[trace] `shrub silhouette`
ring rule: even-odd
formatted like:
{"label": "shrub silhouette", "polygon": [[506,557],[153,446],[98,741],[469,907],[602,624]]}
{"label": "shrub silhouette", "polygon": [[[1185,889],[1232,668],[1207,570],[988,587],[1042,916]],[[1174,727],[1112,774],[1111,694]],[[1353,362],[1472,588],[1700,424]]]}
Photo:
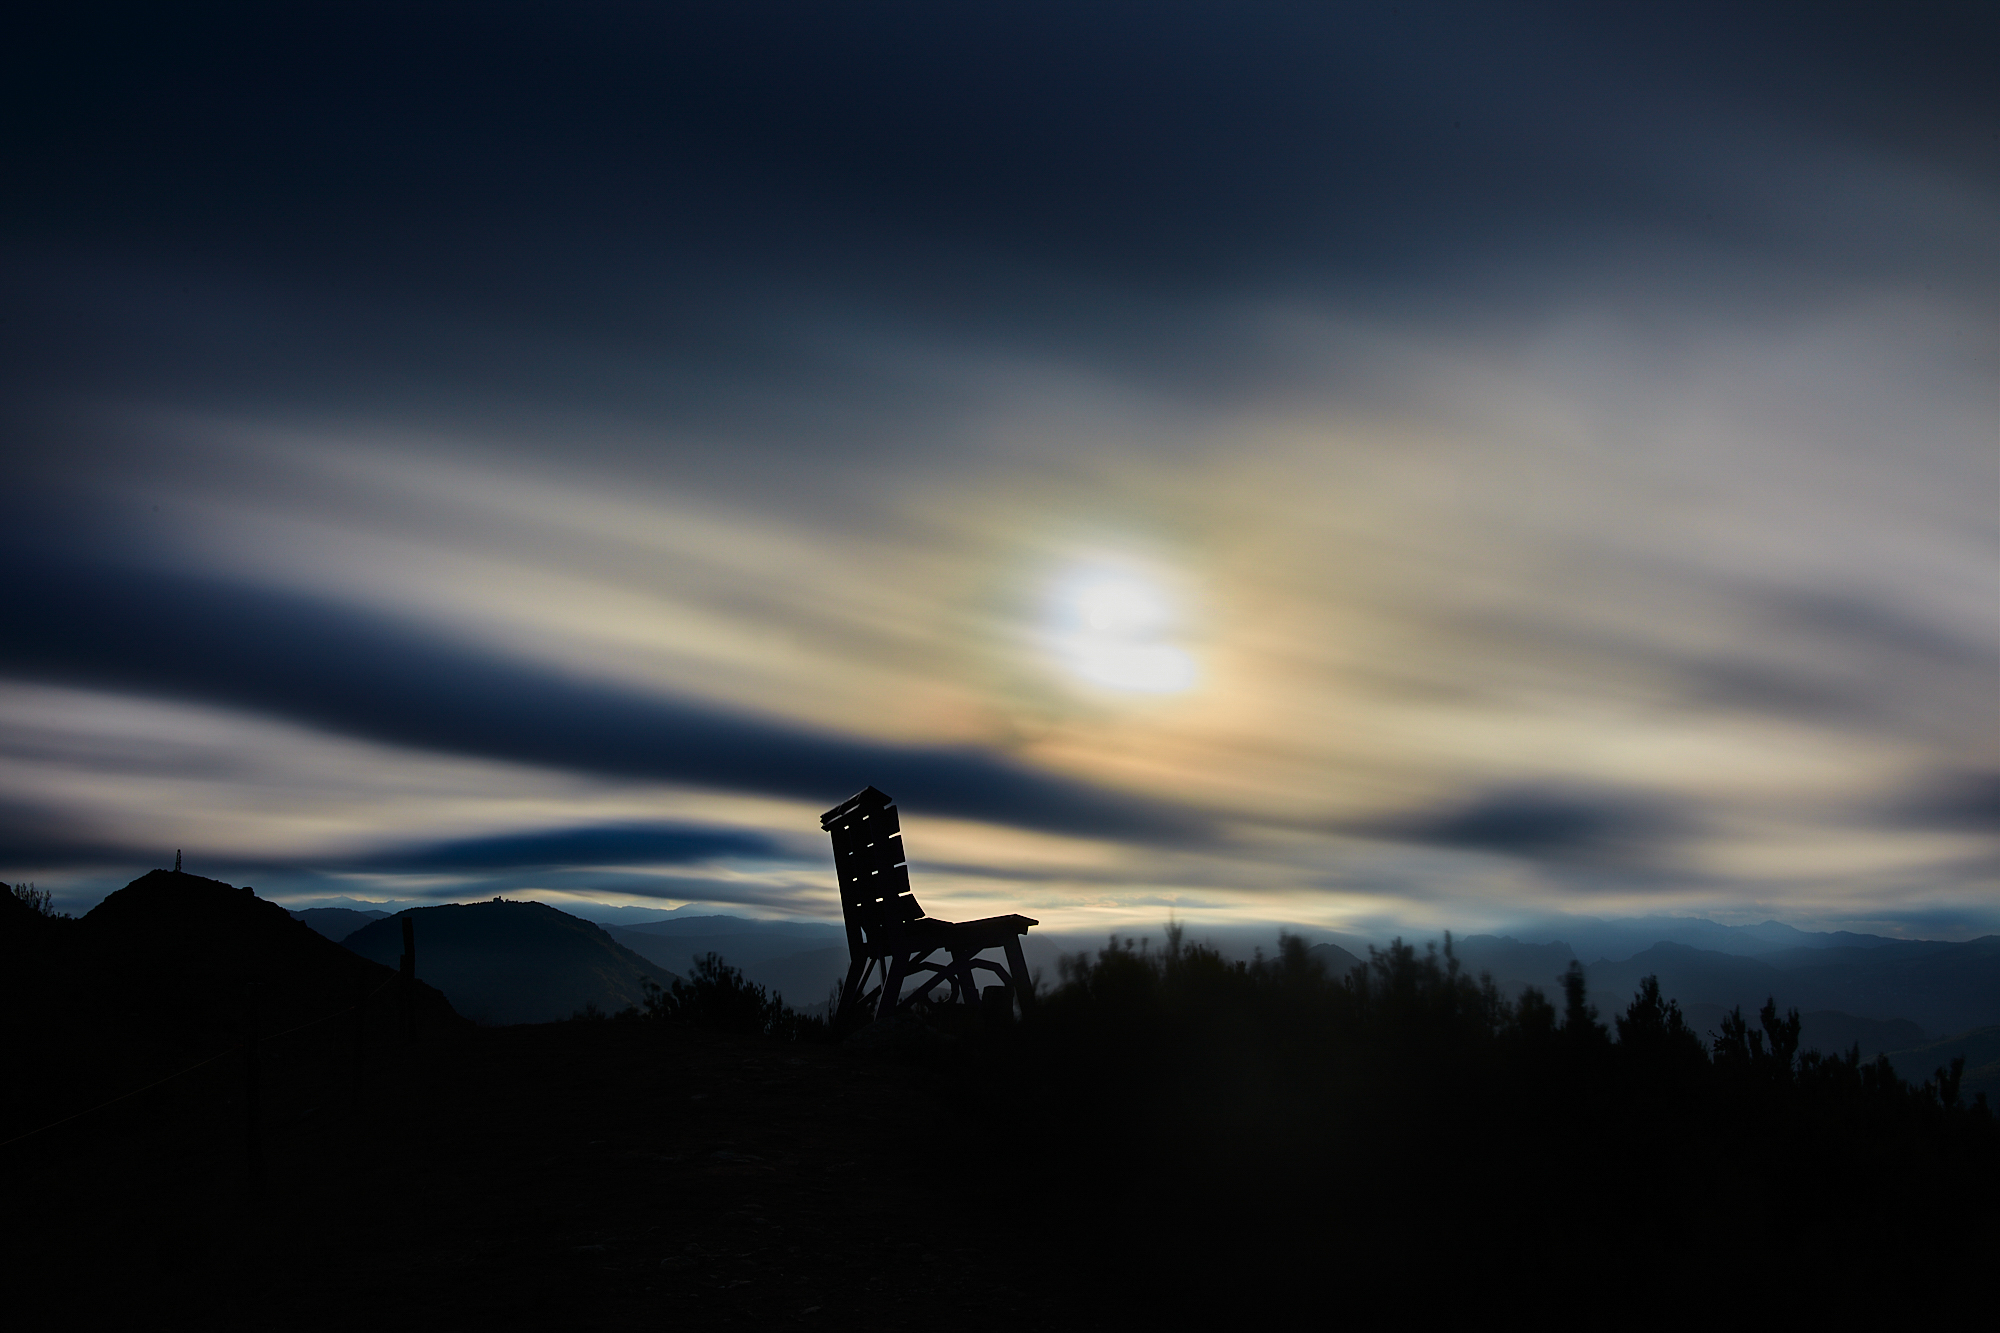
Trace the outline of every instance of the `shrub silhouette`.
{"label": "shrub silhouette", "polygon": [[814,1040],[824,1036],[828,1025],[823,1020],[786,1007],[781,995],[768,993],[764,987],[751,982],[712,951],[697,959],[689,979],[676,979],[667,989],[645,981],[645,1017],[654,1021],[688,1023],[721,1032],[793,1041]]}
{"label": "shrub silhouette", "polygon": [[52,893],[47,890],[40,890],[32,883],[15,883],[10,886],[13,899],[36,916],[51,918],[66,918],[64,914],[59,913],[54,909]]}
{"label": "shrub silhouette", "polygon": [[1560,977],[1562,1011],[1532,987],[1510,1002],[1485,978],[1466,974],[1449,938],[1421,950],[1397,938],[1343,978],[1329,976],[1309,959],[1302,941],[1281,935],[1276,954],[1232,963],[1170,925],[1164,949],[1114,937],[1098,953],[1061,959],[1059,985],[1040,1007],[1027,1060],[1049,1064],[1023,1076],[1052,1088],[1054,1113],[1085,1141],[1139,1126],[1160,1136],[1159,1150],[1242,1156],[1232,1143],[1283,1144],[1303,1162],[1335,1152],[1329,1145],[1364,1140],[1390,1153],[1438,1144],[1486,1144],[1495,1152],[1544,1154],[1591,1174],[1624,1164],[1656,1171],[1663,1157],[1705,1142],[1711,1151],[1687,1170],[1709,1174],[1776,1135],[1832,1146],[1830,1136],[1923,1137],[1992,1159],[2000,1142],[1985,1102],[1963,1106],[1951,1070],[1916,1088],[1898,1079],[1887,1061],[1799,1053],[1800,1017],[1767,1001],[1754,1025],[1734,1010],[1706,1043],[1651,976],[1606,1027],[1577,965]]}
{"label": "shrub silhouette", "polygon": [[1934,1237],[1982,1235],[1976,1201],[2000,1189],[2000,1135],[1985,1104],[1962,1105],[1952,1070],[1912,1088],[1886,1062],[1800,1051],[1798,1018],[1768,1002],[1753,1021],[1733,1012],[1706,1041],[1654,976],[1602,1020],[1580,966],[1511,1000],[1460,964],[1449,934],[1434,946],[1395,940],[1343,975],[1328,975],[1287,935],[1273,953],[1234,962],[1169,926],[1162,946],[1117,936],[1096,952],[1060,959],[1060,982],[1016,1031],[969,1034],[954,1056],[964,1074],[952,1105],[981,1108],[984,1136],[1026,1197],[1070,1199],[1063,1224],[1036,1210],[1023,1224],[1050,1228],[1051,1254],[1086,1254],[1105,1271],[1144,1273],[1169,1286],[1196,1253],[1206,1272],[1320,1274],[1336,1263],[1433,1282],[1438,1269],[1467,1264],[1504,1284],[1559,1270],[1571,1285],[1605,1281],[1682,1294],[1663,1274],[1699,1271],[1713,1234],[1735,1234],[1814,1289],[1847,1280],[1838,1255],[1902,1253],[1912,1242],[1898,1218],[1924,1215]]}

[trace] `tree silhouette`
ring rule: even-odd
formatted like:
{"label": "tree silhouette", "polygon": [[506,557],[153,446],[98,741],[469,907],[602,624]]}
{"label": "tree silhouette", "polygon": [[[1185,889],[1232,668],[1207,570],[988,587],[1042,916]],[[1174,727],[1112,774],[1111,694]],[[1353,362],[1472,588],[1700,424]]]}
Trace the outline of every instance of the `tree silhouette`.
{"label": "tree silhouette", "polygon": [[1564,1037],[1578,1050],[1594,1049],[1608,1042],[1608,1031],[1600,1021],[1596,1007],[1588,1003],[1585,973],[1582,963],[1573,959],[1560,978],[1565,1000],[1563,1026]]}

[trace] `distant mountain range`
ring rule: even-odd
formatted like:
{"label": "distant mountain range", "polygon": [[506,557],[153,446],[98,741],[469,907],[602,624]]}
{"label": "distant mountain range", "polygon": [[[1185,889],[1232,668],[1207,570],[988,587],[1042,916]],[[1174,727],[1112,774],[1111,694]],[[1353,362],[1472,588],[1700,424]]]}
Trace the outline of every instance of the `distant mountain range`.
{"label": "distant mountain range", "polygon": [[1527,941],[1567,943],[1583,959],[1623,959],[1662,943],[1678,944],[1713,952],[1752,957],[1793,949],[1873,947],[1905,942],[1882,936],[1841,931],[1809,932],[1775,921],[1739,926],[1722,925],[1706,918],[1660,917],[1605,919],[1585,917],[1552,917],[1528,921],[1510,928],[1510,936]]}
{"label": "distant mountain range", "polygon": [[1817,947],[1782,949],[1755,958],[1662,942],[1618,962],[1601,960],[1587,967],[1590,990],[1600,1001],[1622,1005],[1635,992],[1642,976],[1658,975],[1664,993],[1685,1003],[1711,1003],[1753,1012],[1772,996],[1782,1009],[1833,1010],[1875,1020],[1906,1019],[1918,1024],[1929,1036],[1943,1036],[2000,1022],[2000,935],[1967,942],[1893,941],[1862,947]]}
{"label": "distant mountain range", "polygon": [[290,914],[324,936],[338,942],[370,922],[388,917],[390,913],[378,910],[359,910],[335,907],[291,909]]}
{"label": "distant mountain range", "polygon": [[[1457,936],[1452,949],[1469,974],[1488,974],[1510,999],[1528,985],[1559,998],[1561,975],[1573,960],[1585,961],[1589,996],[1608,1022],[1625,1008],[1643,976],[1655,975],[1699,1031],[1708,1032],[1735,1006],[1752,1016],[1768,997],[1801,1011],[1803,1046],[1833,1053],[1858,1044],[1867,1058],[1886,1051],[1897,1061],[1941,1063],[1933,1049],[2000,1025],[2000,936],[1964,942],[1906,941],[1849,932],[1807,932],[1776,922],[1731,927],[1701,918],[1657,917],[1608,920],[1574,917],[1530,922],[1514,934]],[[596,932],[599,963],[613,945],[660,972],[687,972],[696,957],[712,952],[802,1010],[819,1011],[849,964],[844,931],[834,922],[764,920],[688,909],[673,913],[624,908],[624,921],[595,926],[549,908],[548,912]],[[1108,936],[1036,930],[1025,941],[1030,971],[1054,985],[1061,956],[1103,948]],[[1276,952],[1278,926],[1250,925],[1189,929],[1188,936],[1235,959]],[[1387,941],[1293,926],[1331,975],[1341,975],[1366,961],[1369,948]],[[498,963],[489,960],[478,1002],[469,989],[459,1008],[496,1022],[517,1011],[498,998]],[[297,912],[330,935],[346,922],[380,914],[358,904]],[[620,983],[591,992],[600,1008],[617,1008],[639,974],[629,958]],[[361,926],[383,932],[378,955],[393,964],[399,927]],[[1985,1064],[1968,1052],[1967,1093],[1985,1085]],[[1135,945],[1162,947],[1164,929],[1128,932]],[[549,999],[531,1010],[538,1017],[563,1017],[562,1000]],[[431,964],[419,943],[420,971],[429,979]],[[437,981],[458,1002],[449,979]]]}
{"label": "distant mountain range", "polygon": [[[591,1006],[608,1014],[643,1001],[645,983],[667,986],[711,951],[800,1010],[821,1011],[849,963],[843,928],[828,922],[654,913],[626,924],[600,925],[540,903],[507,901],[411,908],[394,916],[365,904],[284,910],[243,889],[179,872],[154,871],[108,897],[81,920],[37,917],[21,908],[8,914],[8,969],[17,1002],[64,1014],[157,1009],[158,997],[172,996],[175,1032],[211,1041],[234,1025],[245,985],[254,981],[274,1021],[325,1006],[325,997],[380,983],[402,954],[402,916],[415,923],[419,977],[443,1022],[464,1016],[489,1025],[560,1020]],[[1802,1012],[1802,1047],[1834,1053],[1859,1044],[1865,1059],[1885,1052],[1905,1078],[1923,1079],[1957,1054],[1966,1057],[1964,1091],[2000,1101],[2000,935],[1963,942],[1905,941],[1843,932],[1807,933],[1773,922],[1734,928],[1695,918],[1560,922],[1577,939],[1603,949],[1584,969],[1590,996],[1607,1023],[1623,1010],[1644,976],[1656,976],[1699,1032],[1712,1031],[1732,1007],[1752,1016],[1768,997]],[[1453,939],[1453,951],[1469,974],[1487,974],[1510,999],[1528,985],[1559,998],[1561,974],[1583,952],[1570,940],[1476,935]],[[1106,937],[1039,931],[1027,937],[1030,970],[1052,985],[1061,955],[1103,948]],[[1297,927],[1314,958],[1336,977],[1365,964],[1370,940]],[[1189,933],[1232,957],[1276,952],[1277,928],[1264,926]]]}
{"label": "distant mountain range", "polygon": [[[831,992],[849,968],[844,928],[834,923],[804,920],[767,920],[683,909],[672,912],[643,908],[592,908],[588,918],[550,907],[557,917],[590,926],[655,969],[653,979],[688,974],[695,959],[710,951],[802,1012],[824,1012]],[[487,1015],[482,1021],[545,1021],[567,1017],[586,1001],[609,1013],[638,1000],[632,979],[613,968],[610,975],[621,977],[605,985],[557,986],[552,999],[532,1002],[525,1011],[500,993],[495,975],[475,981],[470,970],[440,981],[427,950],[419,944],[419,967],[425,977],[450,991],[449,980],[458,986],[454,1000],[463,1012]],[[434,906],[388,903],[377,906],[355,899],[322,899],[310,906],[292,908],[291,915],[329,938],[344,942],[363,928],[396,915],[383,907],[430,912]],[[400,950],[400,926],[390,942],[373,945],[374,954],[393,965]],[[562,963],[553,955],[534,967],[564,969],[577,962]],[[517,1012],[534,1012],[533,1019],[506,1019],[492,1016]],[[564,925],[554,930],[557,938],[578,928]],[[528,965],[517,949],[514,965]],[[557,955],[568,946],[552,944]]]}
{"label": "distant mountain range", "polygon": [[1365,965],[1365,961],[1340,945],[1329,943],[1322,943],[1308,947],[1308,956],[1322,968],[1330,978],[1343,978],[1357,968]]}
{"label": "distant mountain range", "polygon": [[417,976],[442,991],[460,1013],[483,1025],[546,1022],[569,1018],[591,1006],[607,1014],[644,1003],[644,982],[669,987],[677,975],[618,943],[600,926],[534,901],[496,901],[417,908],[369,922],[341,941],[353,952],[383,964],[396,965],[402,953],[402,923],[407,917],[414,925]]}

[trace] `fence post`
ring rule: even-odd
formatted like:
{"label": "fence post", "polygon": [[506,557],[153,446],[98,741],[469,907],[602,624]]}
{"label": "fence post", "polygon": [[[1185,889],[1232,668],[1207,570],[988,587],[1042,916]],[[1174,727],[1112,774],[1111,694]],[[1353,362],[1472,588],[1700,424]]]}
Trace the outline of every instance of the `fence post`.
{"label": "fence post", "polygon": [[406,1044],[413,1037],[413,1023],[414,985],[416,977],[416,959],[413,917],[406,911],[401,918],[403,950],[400,962],[400,980],[399,985],[403,1033]]}
{"label": "fence post", "polygon": [[350,1023],[350,1114],[358,1119],[361,1112],[365,1039],[366,1006],[369,996],[365,983],[358,983]]}
{"label": "fence post", "polygon": [[246,986],[242,1020],[242,1045],[244,1086],[246,1163],[249,1182],[253,1190],[261,1184],[261,1148],[259,1131],[260,1065],[258,1050],[258,1015],[256,1001],[256,987],[254,982]]}

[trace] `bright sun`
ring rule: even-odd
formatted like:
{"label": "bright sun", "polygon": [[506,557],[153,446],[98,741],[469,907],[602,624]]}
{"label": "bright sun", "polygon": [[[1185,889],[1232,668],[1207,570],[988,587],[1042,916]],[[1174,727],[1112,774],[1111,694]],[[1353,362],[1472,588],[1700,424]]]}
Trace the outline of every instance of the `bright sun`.
{"label": "bright sun", "polygon": [[1133,568],[1109,564],[1076,567],[1056,583],[1050,605],[1049,642],[1059,662],[1074,676],[1091,684],[1123,692],[1165,694],[1184,692],[1196,682],[1196,667],[1191,655],[1170,640],[1178,621],[1171,600],[1158,581]]}

